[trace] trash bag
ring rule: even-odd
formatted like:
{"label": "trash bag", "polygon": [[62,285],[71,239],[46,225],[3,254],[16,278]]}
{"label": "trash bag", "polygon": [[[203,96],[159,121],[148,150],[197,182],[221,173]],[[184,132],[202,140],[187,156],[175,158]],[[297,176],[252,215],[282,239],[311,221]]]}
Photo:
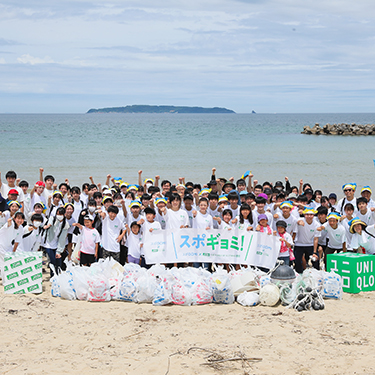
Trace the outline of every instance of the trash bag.
{"label": "trash bag", "polygon": [[72,275],[70,271],[65,271],[67,272],[63,272],[59,275],[60,293],[61,298],[69,300],[75,300],[76,298],[73,279]]}
{"label": "trash bag", "polygon": [[218,270],[212,275],[211,282],[211,286],[213,297],[213,302],[216,303],[230,304],[234,303],[234,295],[231,283],[228,274],[225,270]]}
{"label": "trash bag", "polygon": [[178,305],[184,305],[189,306],[192,304],[192,300],[188,287],[187,287],[180,282],[177,282],[172,285],[171,294],[172,303]]}
{"label": "trash bag", "polygon": [[132,302],[132,301],[136,302],[136,283],[133,279],[129,278],[125,278],[119,282],[119,286],[118,291],[116,298],[117,300],[126,301]]}
{"label": "trash bag", "polygon": [[212,302],[213,300],[213,295],[212,290],[209,284],[209,280],[208,282],[207,279],[200,278],[197,282],[192,285],[190,292],[192,300],[192,304],[194,305],[207,304]]}
{"label": "trash bag", "polygon": [[154,296],[152,303],[153,305],[158,306],[166,305],[171,303],[172,301],[170,290],[166,287],[165,282],[165,281],[158,277],[157,278],[157,285],[155,289]]}
{"label": "trash bag", "polygon": [[88,267],[72,267],[71,272],[72,274],[74,287],[77,298],[77,299],[82,300],[87,300],[87,298],[89,287],[88,281],[89,279],[88,271]]}
{"label": "trash bag", "polygon": [[323,298],[343,299],[342,298],[343,293],[342,284],[342,280],[341,276],[332,271],[330,272],[324,272],[324,277],[322,289],[321,293],[322,293]]}
{"label": "trash bag", "polygon": [[296,292],[296,288],[294,286],[290,284],[282,283],[284,284],[280,284],[279,289],[280,287],[280,298],[283,305],[288,305],[292,303],[295,299],[297,294]]}
{"label": "trash bag", "polygon": [[152,303],[153,300],[156,287],[157,286],[155,278],[146,274],[146,275],[139,277],[137,281],[137,291],[135,301],[139,303]]}
{"label": "trash bag", "polygon": [[108,279],[103,275],[102,274],[98,274],[93,277],[90,278],[88,282],[89,286],[88,295],[87,301],[97,302],[107,302],[111,300],[110,287]]}
{"label": "trash bag", "polygon": [[259,294],[256,292],[250,292],[244,291],[244,292],[238,295],[237,300],[238,303],[244,306],[256,306],[259,302]]}
{"label": "trash bag", "polygon": [[50,278],[51,286],[51,295],[54,297],[61,297],[60,290],[60,286],[59,275],[56,270],[53,264],[50,263],[49,265],[52,271],[54,277]]}
{"label": "trash bag", "polygon": [[274,284],[271,283],[264,286],[260,289],[259,296],[259,300],[262,305],[269,306],[275,306],[278,302],[280,298],[280,292],[278,287]]}

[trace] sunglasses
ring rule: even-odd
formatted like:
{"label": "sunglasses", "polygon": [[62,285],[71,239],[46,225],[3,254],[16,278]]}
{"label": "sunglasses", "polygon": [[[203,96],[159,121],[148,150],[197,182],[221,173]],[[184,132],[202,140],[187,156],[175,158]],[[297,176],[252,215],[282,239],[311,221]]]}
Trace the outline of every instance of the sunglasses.
{"label": "sunglasses", "polygon": [[351,189],[345,189],[344,192],[351,192],[353,190]]}

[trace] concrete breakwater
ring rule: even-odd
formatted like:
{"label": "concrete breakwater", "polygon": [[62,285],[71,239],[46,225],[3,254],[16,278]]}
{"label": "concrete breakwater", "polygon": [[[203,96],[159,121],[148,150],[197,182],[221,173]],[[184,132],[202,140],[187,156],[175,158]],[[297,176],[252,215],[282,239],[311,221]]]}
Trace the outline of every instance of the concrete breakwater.
{"label": "concrete breakwater", "polygon": [[317,123],[311,128],[310,126],[305,126],[301,134],[326,135],[375,135],[375,124],[371,124],[361,125],[353,123],[351,124],[347,124],[343,123],[339,124],[327,124],[322,127]]}

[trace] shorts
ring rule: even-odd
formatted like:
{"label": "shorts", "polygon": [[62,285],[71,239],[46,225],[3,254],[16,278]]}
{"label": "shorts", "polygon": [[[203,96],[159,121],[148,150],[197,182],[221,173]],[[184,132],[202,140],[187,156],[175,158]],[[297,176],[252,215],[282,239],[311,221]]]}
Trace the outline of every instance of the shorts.
{"label": "shorts", "polygon": [[80,253],[80,265],[90,265],[96,261],[95,256],[94,254],[88,254],[81,252]]}
{"label": "shorts", "polygon": [[118,262],[120,262],[120,252],[116,252],[108,251],[103,248],[103,252],[102,256],[104,260],[105,259],[109,257],[111,257]]}

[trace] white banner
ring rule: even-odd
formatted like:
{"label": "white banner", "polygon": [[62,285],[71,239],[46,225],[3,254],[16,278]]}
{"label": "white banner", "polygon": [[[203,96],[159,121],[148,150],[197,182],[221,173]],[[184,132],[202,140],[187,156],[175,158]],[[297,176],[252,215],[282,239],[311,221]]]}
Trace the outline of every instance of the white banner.
{"label": "white banner", "polygon": [[273,268],[279,255],[280,243],[279,239],[274,236],[258,232],[236,229],[230,231],[213,229],[209,230],[187,228],[189,229],[167,230],[155,231],[151,233],[147,233],[144,240],[144,255],[147,264],[164,263],[198,262],[201,263],[219,263],[242,264],[268,268]]}

